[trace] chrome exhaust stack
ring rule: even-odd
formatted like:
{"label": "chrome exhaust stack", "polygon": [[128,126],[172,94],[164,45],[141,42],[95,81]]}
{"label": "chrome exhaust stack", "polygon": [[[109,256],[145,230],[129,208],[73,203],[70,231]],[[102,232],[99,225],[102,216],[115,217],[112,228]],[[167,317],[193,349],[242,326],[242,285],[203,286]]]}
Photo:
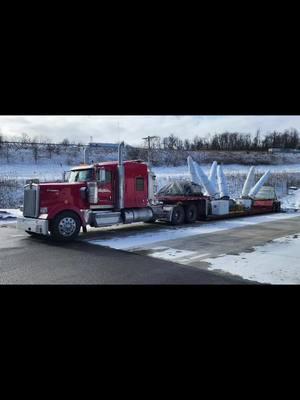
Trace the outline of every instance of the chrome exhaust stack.
{"label": "chrome exhaust stack", "polygon": [[123,153],[125,145],[122,141],[119,146],[118,153],[118,179],[119,183],[118,192],[118,209],[120,209],[120,210],[124,208],[124,202],[125,182],[125,177],[124,162]]}

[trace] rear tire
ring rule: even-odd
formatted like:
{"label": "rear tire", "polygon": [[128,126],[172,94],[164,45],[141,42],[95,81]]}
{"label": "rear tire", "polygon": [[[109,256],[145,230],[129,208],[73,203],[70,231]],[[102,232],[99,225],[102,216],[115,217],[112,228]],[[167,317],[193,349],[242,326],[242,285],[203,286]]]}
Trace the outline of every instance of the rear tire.
{"label": "rear tire", "polygon": [[75,213],[71,212],[63,212],[57,215],[52,222],[51,227],[51,234],[53,238],[58,241],[68,242],[74,240],[78,235],[80,231],[81,226],[81,222],[79,217]]}
{"label": "rear tire", "polygon": [[194,223],[196,221],[197,217],[197,208],[195,204],[190,204],[185,207],[185,222],[188,223]]}
{"label": "rear tire", "polygon": [[180,225],[184,223],[185,217],[185,212],[183,207],[181,206],[176,206],[173,210],[171,224],[174,225]]}

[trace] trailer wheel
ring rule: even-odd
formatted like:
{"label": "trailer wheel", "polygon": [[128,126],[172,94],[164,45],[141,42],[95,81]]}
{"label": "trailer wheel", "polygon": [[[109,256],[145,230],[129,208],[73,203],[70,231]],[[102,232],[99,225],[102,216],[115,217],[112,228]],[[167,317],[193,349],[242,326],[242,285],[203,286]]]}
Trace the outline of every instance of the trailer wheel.
{"label": "trailer wheel", "polygon": [[188,223],[194,223],[196,221],[197,217],[197,208],[195,204],[190,204],[185,207],[185,222]]}
{"label": "trailer wheel", "polygon": [[183,224],[185,219],[185,215],[184,208],[181,206],[176,206],[173,210],[171,224],[174,225],[179,225]]}
{"label": "trailer wheel", "polygon": [[54,239],[60,241],[71,241],[75,239],[78,235],[80,231],[81,226],[81,222],[79,217],[75,213],[66,211],[59,214],[55,217],[51,225],[51,234]]}
{"label": "trailer wheel", "polygon": [[277,201],[276,201],[273,206],[273,212],[280,212],[281,210],[281,202]]}

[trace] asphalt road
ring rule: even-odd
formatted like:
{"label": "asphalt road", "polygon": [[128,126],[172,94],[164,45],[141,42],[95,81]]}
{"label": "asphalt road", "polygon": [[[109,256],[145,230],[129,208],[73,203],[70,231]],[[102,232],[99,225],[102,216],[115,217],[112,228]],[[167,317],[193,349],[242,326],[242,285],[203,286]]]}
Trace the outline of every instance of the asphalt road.
{"label": "asphalt road", "polygon": [[[289,219],[271,220],[262,224],[256,224],[238,227],[224,231],[205,234],[160,242],[129,251],[118,250],[88,243],[89,240],[108,238],[127,237],[129,235],[150,232],[154,234],[158,231],[166,229],[166,225],[152,224],[140,224],[136,226],[123,226],[116,229],[106,228],[99,230],[91,230],[85,235],[81,235],[78,241],[67,244],[59,244],[45,238],[35,239],[22,232],[16,230],[14,224],[0,225],[0,284],[242,284],[254,283],[221,271],[207,271],[208,264],[201,256],[209,253],[209,257],[219,257],[225,254],[238,254],[242,252],[250,252],[253,246],[262,245],[277,238],[300,232],[300,217],[296,216]],[[159,246],[186,251],[195,252],[196,256],[186,260],[179,260],[173,262],[151,256],[153,249]],[[170,230],[177,229],[170,226]]]}
{"label": "asphalt road", "polygon": [[81,240],[68,244],[59,244],[46,239],[36,239],[16,230],[14,225],[0,225],[0,284],[7,284],[227,284],[248,283],[241,279],[203,270],[190,266],[184,266],[171,262],[152,258],[147,256],[93,245]]}

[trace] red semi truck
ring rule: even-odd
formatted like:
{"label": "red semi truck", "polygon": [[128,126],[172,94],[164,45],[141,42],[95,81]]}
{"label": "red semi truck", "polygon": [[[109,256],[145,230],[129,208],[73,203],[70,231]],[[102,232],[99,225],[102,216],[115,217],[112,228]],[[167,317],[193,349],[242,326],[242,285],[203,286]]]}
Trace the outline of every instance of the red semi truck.
{"label": "red semi truck", "polygon": [[[88,225],[92,227],[99,227],[138,222],[153,222],[157,220],[169,222],[170,224],[177,225],[194,222],[198,220],[209,219],[212,214],[210,197],[202,194],[200,186],[191,184],[185,194],[168,193],[168,190],[155,196],[155,176],[146,163],[139,161],[123,161],[123,155],[124,143],[121,143],[119,149],[119,160],[115,162],[108,162],[72,168],[67,182],[59,183],[37,183],[31,182],[24,187],[23,217],[18,218],[17,223],[18,228],[32,235],[50,235],[57,240],[68,241],[75,239],[82,228],[85,232]],[[240,211],[239,215],[266,212],[278,211],[278,201],[274,200],[261,200],[249,210]],[[229,213],[234,217],[234,212]]]}

